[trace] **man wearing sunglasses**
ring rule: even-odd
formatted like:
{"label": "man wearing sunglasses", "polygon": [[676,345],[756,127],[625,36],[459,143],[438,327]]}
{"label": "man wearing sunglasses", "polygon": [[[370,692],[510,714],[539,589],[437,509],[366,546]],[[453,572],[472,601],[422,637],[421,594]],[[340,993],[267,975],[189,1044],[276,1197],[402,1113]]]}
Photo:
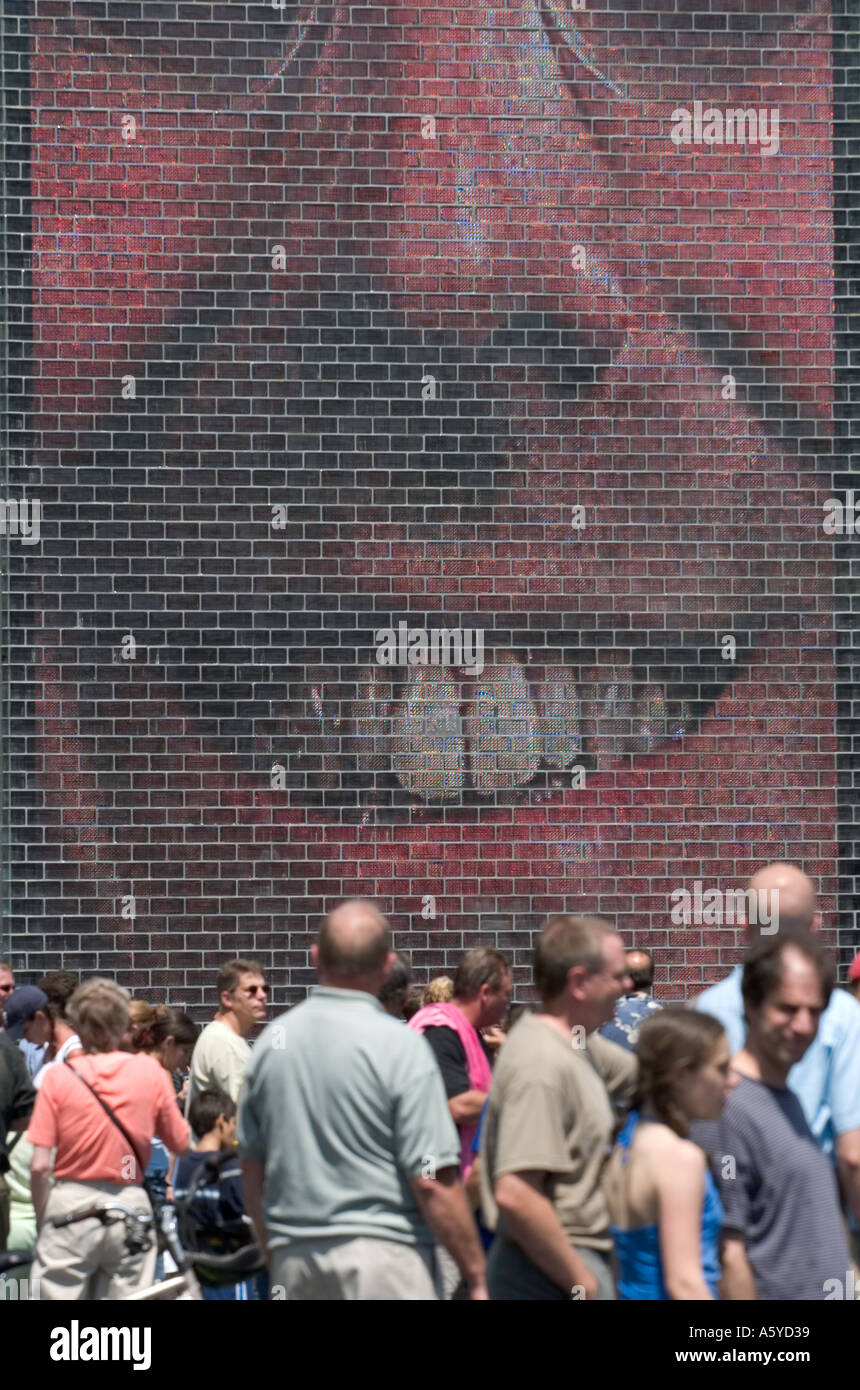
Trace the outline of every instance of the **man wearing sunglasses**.
{"label": "man wearing sunglasses", "polygon": [[3,1014],[7,1000],[15,988],[14,973],[11,965],[6,960],[0,960],[0,1024],[3,1024]]}
{"label": "man wearing sunglasses", "polygon": [[192,1054],[190,1080],[186,1104],[186,1117],[195,1094],[218,1088],[237,1101],[251,1053],[247,1038],[256,1026],[265,1021],[268,989],[259,962],[243,959],[233,959],[220,967],[217,983],[220,1005],[213,1021],[202,1031]]}

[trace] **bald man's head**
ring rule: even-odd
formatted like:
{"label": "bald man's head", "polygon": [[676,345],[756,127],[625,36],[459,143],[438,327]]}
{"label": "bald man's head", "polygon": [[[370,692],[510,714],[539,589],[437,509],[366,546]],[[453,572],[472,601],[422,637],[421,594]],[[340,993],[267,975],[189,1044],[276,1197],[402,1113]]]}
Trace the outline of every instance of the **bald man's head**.
{"label": "bald man's head", "polygon": [[632,981],[634,991],[638,992],[651,989],[653,985],[654,969],[653,958],[649,952],[639,948],[634,948],[626,951],[625,956],[628,973]]}
{"label": "bald man's head", "polygon": [[[816,891],[813,881],[795,865],[779,862],[762,867],[751,879],[747,891],[748,899],[747,932],[752,939],[758,936],[757,926],[774,910],[773,920],[781,935],[794,935],[817,930],[821,924],[821,913],[817,910]],[[754,904],[768,904],[767,912],[755,914]],[[750,902],[750,894],[755,896]]]}
{"label": "bald man's head", "polygon": [[327,915],[323,923],[315,953],[315,960],[321,975],[346,982],[355,979],[364,979],[383,972],[391,950],[388,923],[373,903],[364,899],[355,899],[344,902]]}

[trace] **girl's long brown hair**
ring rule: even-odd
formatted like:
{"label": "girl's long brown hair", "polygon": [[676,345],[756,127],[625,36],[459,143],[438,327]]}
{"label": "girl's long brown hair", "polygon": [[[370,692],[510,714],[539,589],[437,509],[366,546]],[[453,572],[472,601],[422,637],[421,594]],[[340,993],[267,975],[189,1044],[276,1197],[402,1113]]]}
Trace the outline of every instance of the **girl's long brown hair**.
{"label": "girl's long brown hair", "polygon": [[640,1070],[638,1085],[632,1108],[651,1110],[677,1134],[685,1138],[689,1131],[689,1120],[676,1098],[674,1084],[682,1073],[701,1068],[713,1054],[724,1033],[722,1025],[713,1016],[679,1006],[669,1006],[649,1016],[641,1026],[636,1047]]}

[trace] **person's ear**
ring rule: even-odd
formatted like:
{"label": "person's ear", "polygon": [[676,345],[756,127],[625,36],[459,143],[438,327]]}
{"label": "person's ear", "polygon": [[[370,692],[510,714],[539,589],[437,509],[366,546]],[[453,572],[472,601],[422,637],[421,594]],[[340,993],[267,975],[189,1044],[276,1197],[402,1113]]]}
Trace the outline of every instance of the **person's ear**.
{"label": "person's ear", "polygon": [[390,951],[386,957],[381,970],[381,977],[383,981],[387,978],[396,961],[397,957],[396,952]]}
{"label": "person's ear", "polygon": [[310,959],[311,963],[316,970],[319,970],[319,946],[315,944],[310,947]]}
{"label": "person's ear", "polygon": [[582,988],[585,982],[587,974],[584,966],[575,966],[570,968],[567,974],[567,990],[575,999],[580,1000],[582,997]]}
{"label": "person's ear", "polygon": [[816,911],[813,915],[812,923],[811,927],[812,931],[820,931],[823,923],[823,915],[820,911]]}

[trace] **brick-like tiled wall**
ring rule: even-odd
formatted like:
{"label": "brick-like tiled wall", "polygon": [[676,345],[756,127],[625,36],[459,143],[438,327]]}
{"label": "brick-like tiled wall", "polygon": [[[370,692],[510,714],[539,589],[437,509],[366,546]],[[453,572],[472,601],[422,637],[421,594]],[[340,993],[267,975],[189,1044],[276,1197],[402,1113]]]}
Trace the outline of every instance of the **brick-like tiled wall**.
{"label": "brick-like tiled wall", "polygon": [[[836,924],[840,819],[835,591],[847,563],[823,525],[834,472],[835,329],[832,17],[821,6],[593,5],[274,5],[41,1],[13,8],[11,68],[21,75],[21,249],[33,249],[12,328],[30,419],[13,416],[13,477],[43,504],[40,544],[9,543],[13,586],[10,945],[25,972],[57,964],[114,974],[137,993],[202,1008],[217,961],[240,951],[264,960],[280,1001],[298,999],[309,981],[308,937],[325,906],[355,892],[379,898],[420,979],[451,965],[464,946],[491,941],[513,957],[519,997],[527,997],[531,935],[548,909],[596,909],[656,953],[659,996],[683,999],[739,958],[733,923],[671,921],[671,894],[681,887],[736,888],[766,859],[795,859],[818,879],[831,926]],[[484,673],[379,667],[376,632],[399,624],[482,634]],[[779,143],[675,143],[675,111],[714,107],[777,114]]]}

